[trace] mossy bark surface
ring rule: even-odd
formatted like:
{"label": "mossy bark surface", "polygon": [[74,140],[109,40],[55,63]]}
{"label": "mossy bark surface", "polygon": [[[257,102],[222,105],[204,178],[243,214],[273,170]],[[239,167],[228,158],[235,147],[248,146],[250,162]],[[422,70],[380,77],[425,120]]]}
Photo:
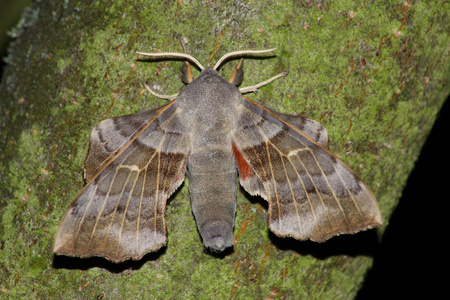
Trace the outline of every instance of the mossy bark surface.
{"label": "mossy bark surface", "polygon": [[[449,90],[449,63],[448,58],[450,5],[448,1],[325,1],[124,1],[40,1],[27,8],[20,23],[13,32],[16,38],[11,46],[0,88],[0,298],[15,298],[214,299],[347,299],[355,296],[372,261],[371,255],[400,197],[407,178]],[[277,238],[268,231],[266,220],[267,206],[263,200],[238,191],[234,249],[222,255],[213,255],[204,251],[188,201],[188,181],[170,199],[167,207],[168,245],[159,252],[146,255],[141,261],[128,261],[117,265],[100,258],[85,259],[56,257],[52,254],[53,239],[64,212],[83,186],[83,165],[91,129],[103,119],[156,107],[165,102],[144,91],[143,81],[162,94],[176,94],[182,86],[179,76],[180,62],[138,62],[135,52],[172,51],[183,52],[178,36],[185,41],[188,52],[205,65],[212,64],[226,52],[245,49],[277,48],[277,57],[262,60],[246,59],[243,86],[253,85],[285,70],[291,70],[288,76],[262,88],[252,99],[284,113],[294,112],[322,122],[330,134],[330,149],[360,175],[377,197],[385,222],[383,228],[350,236],[340,236],[321,244]],[[233,61],[221,69],[226,78],[234,66]]]}

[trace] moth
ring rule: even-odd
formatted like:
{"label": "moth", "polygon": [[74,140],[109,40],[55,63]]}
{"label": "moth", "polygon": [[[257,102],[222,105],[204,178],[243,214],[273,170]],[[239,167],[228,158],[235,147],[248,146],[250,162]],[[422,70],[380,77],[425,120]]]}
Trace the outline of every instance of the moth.
{"label": "moth", "polygon": [[[170,96],[157,94],[145,85],[152,94],[171,101],[157,108],[104,120],[93,129],[85,163],[86,185],[71,204],[62,219],[57,232],[53,252],[59,255],[83,257],[100,256],[117,263],[128,259],[139,260],[147,253],[157,251],[167,243],[165,216],[166,201],[188,176],[191,207],[204,245],[212,251],[220,252],[234,244],[233,232],[235,220],[238,172],[240,185],[251,195],[258,195],[268,201],[268,227],[277,236],[322,242],[335,235],[357,232],[381,225],[382,220],[376,199],[369,189],[353,171],[328,150],[328,135],[326,129],[318,122],[301,116],[284,114],[252,101],[243,95],[286,75],[285,72],[254,86],[238,89],[243,79],[243,58],[273,51],[273,49],[230,52],[222,57],[213,68],[205,68],[191,55],[179,53],[137,53],[145,56],[183,60],[182,81],[187,84],[178,94]],[[241,58],[228,81],[222,78],[216,70],[231,58]],[[194,81],[189,62],[202,71]]]}

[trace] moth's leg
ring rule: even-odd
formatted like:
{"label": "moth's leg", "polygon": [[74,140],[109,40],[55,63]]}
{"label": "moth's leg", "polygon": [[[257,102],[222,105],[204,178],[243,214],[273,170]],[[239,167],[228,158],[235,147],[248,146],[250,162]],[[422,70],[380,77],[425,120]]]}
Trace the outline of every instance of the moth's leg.
{"label": "moth's leg", "polygon": [[243,60],[245,59],[241,58],[239,62],[235,69],[233,71],[228,81],[230,83],[234,85],[234,86],[238,86],[242,83],[243,79],[244,72],[243,71]]}
{"label": "moth's leg", "polygon": [[181,68],[181,79],[183,83],[187,85],[188,84],[192,82],[194,80],[190,64],[188,63],[190,62],[185,61]]}
{"label": "moth's leg", "polygon": [[262,87],[279,78],[282,77],[286,76],[289,72],[287,71],[280,73],[273,77],[265,81],[255,85],[239,89],[239,90],[242,94],[252,92],[256,92],[258,88]]}
{"label": "moth's leg", "polygon": [[171,101],[176,99],[178,95],[178,92],[177,94],[169,95],[165,95],[159,94],[150,89],[150,87],[146,84],[144,83],[145,88],[153,95],[158,98],[163,99],[169,100]]}

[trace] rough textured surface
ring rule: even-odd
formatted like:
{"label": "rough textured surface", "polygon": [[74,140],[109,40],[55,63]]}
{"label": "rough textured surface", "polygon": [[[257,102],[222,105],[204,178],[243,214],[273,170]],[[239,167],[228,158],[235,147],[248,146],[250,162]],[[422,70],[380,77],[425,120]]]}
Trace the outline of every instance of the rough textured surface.
{"label": "rough textured surface", "polygon": [[[182,51],[177,35],[186,38],[188,51],[205,65],[212,55],[211,63],[227,52],[240,49],[278,47],[278,57],[267,60],[246,60],[243,86],[252,85],[289,68],[291,73],[285,78],[263,88],[251,98],[282,112],[295,112],[320,121],[329,131],[332,151],[356,171],[373,190],[380,204],[386,226],[404,185],[437,114],[448,92],[449,1],[428,1],[162,1],[157,3],[137,1],[42,1],[35,3],[24,12],[23,19],[13,33],[16,37],[9,54],[0,89],[0,268],[1,296],[7,298],[164,298],[207,299],[352,298],[357,292],[371,261],[370,254],[377,241],[375,231],[333,239],[323,244],[279,239],[268,232],[266,221],[266,203],[239,190],[234,251],[223,256],[215,256],[204,252],[187,199],[187,181],[169,203],[167,211],[169,242],[166,248],[139,261],[115,265],[101,259],[54,258],[51,252],[54,235],[64,211],[83,185],[82,170],[90,129],[103,119],[158,106],[164,102],[144,92],[142,81],[164,94],[175,94],[181,86],[178,74],[180,62],[149,63],[136,61],[135,51]],[[234,64],[230,62],[222,71],[228,75]]]}

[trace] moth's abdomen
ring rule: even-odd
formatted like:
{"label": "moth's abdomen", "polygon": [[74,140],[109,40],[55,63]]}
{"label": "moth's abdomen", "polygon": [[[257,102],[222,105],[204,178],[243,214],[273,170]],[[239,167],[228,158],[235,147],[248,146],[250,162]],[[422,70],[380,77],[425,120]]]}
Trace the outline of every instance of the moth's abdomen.
{"label": "moth's abdomen", "polygon": [[234,242],[233,233],[236,205],[237,173],[232,152],[227,152],[223,150],[213,150],[209,149],[209,151],[203,151],[192,154],[189,158],[188,168],[189,174],[189,186],[192,209],[195,217],[198,229],[202,237],[204,245],[214,251],[223,251],[224,249],[232,246]]}

